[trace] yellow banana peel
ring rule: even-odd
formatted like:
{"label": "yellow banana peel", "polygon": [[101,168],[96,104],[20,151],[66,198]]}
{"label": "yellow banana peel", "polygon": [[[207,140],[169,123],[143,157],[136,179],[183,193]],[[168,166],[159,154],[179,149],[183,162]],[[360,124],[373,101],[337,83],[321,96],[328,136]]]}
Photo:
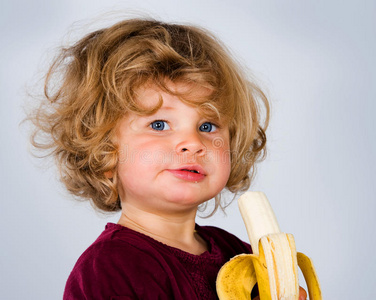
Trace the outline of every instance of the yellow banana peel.
{"label": "yellow banana peel", "polygon": [[220,300],[251,300],[251,291],[257,282],[260,300],[299,300],[298,265],[301,270],[307,285],[310,300],[321,300],[322,298],[319,281],[311,259],[302,253],[296,252],[295,243],[293,235],[280,232],[278,224],[269,202],[264,194],[260,192],[246,192],[239,200],[239,208],[246,226],[254,254],[241,254],[234,257],[221,268],[218,274],[216,286],[218,296]]}
{"label": "yellow banana peel", "polygon": [[312,260],[304,254],[299,252],[297,254],[297,259],[298,265],[302,272],[305,279],[305,281],[307,285],[309,295],[309,299],[322,299],[322,296],[319,282]]}

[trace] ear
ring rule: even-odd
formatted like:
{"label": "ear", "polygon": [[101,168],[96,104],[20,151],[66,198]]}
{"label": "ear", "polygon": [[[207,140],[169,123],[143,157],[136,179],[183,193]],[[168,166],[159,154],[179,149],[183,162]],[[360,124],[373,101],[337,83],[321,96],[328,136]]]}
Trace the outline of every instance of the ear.
{"label": "ear", "polygon": [[113,178],[113,171],[108,171],[104,172],[104,175],[109,179]]}

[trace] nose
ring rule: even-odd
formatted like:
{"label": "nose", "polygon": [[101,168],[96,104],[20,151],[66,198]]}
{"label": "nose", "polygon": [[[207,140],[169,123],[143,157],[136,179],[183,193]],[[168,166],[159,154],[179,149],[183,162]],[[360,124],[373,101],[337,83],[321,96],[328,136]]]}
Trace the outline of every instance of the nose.
{"label": "nose", "polygon": [[201,155],[199,156],[205,155],[206,151],[206,147],[202,141],[198,133],[190,133],[184,135],[177,144],[176,147],[176,151],[179,155],[180,154],[184,153],[192,155]]}

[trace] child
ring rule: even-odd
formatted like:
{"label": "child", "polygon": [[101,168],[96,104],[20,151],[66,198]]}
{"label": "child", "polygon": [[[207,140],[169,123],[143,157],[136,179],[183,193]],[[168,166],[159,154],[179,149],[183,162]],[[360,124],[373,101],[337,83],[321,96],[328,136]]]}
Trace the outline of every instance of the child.
{"label": "child", "polygon": [[[269,110],[268,101],[260,89],[246,78],[239,67],[218,40],[209,33],[196,27],[163,23],[154,20],[134,19],[120,22],[110,27],[91,33],[70,47],[63,49],[47,74],[45,86],[46,100],[35,113],[33,119],[37,129],[33,137],[34,146],[49,150],[56,160],[62,180],[69,191],[77,196],[89,199],[99,211],[122,211],[118,224],[109,223],[101,235],[79,258],[66,283],[64,299],[216,299],[215,283],[217,272],[224,263],[237,254],[251,252],[250,246],[229,233],[218,228],[194,224],[198,206],[215,197],[215,209],[221,207],[220,192],[226,187],[231,193],[249,189],[255,163],[264,155]],[[42,143],[37,137],[41,136],[50,136],[50,141]],[[261,112],[265,113],[263,126]]]}

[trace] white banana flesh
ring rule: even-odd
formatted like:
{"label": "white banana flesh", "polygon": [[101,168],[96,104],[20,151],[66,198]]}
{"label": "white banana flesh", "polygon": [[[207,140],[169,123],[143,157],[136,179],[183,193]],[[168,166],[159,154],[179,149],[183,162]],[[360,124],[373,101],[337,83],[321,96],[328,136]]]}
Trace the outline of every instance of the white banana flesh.
{"label": "white banana flesh", "polygon": [[258,247],[259,241],[262,237],[270,234],[281,233],[276,217],[269,202],[264,193],[260,192],[247,192],[240,197],[238,201],[238,206],[244,222],[248,235],[252,249],[254,254],[258,255],[259,253]]}
{"label": "white banana flesh", "polygon": [[279,233],[267,235],[261,238],[261,242],[263,249],[268,272],[270,292],[272,300],[276,299],[298,299],[299,293],[298,273],[295,244],[293,236],[290,234]]}
{"label": "white banana flesh", "polygon": [[296,250],[293,236],[281,232],[274,212],[265,194],[261,192],[247,192],[238,201],[240,212],[244,221],[252,248],[254,254],[259,256],[259,242],[261,242],[265,257],[266,264],[268,268],[268,273],[271,297],[272,300],[285,299],[298,299],[299,293],[298,275],[297,268]]}

